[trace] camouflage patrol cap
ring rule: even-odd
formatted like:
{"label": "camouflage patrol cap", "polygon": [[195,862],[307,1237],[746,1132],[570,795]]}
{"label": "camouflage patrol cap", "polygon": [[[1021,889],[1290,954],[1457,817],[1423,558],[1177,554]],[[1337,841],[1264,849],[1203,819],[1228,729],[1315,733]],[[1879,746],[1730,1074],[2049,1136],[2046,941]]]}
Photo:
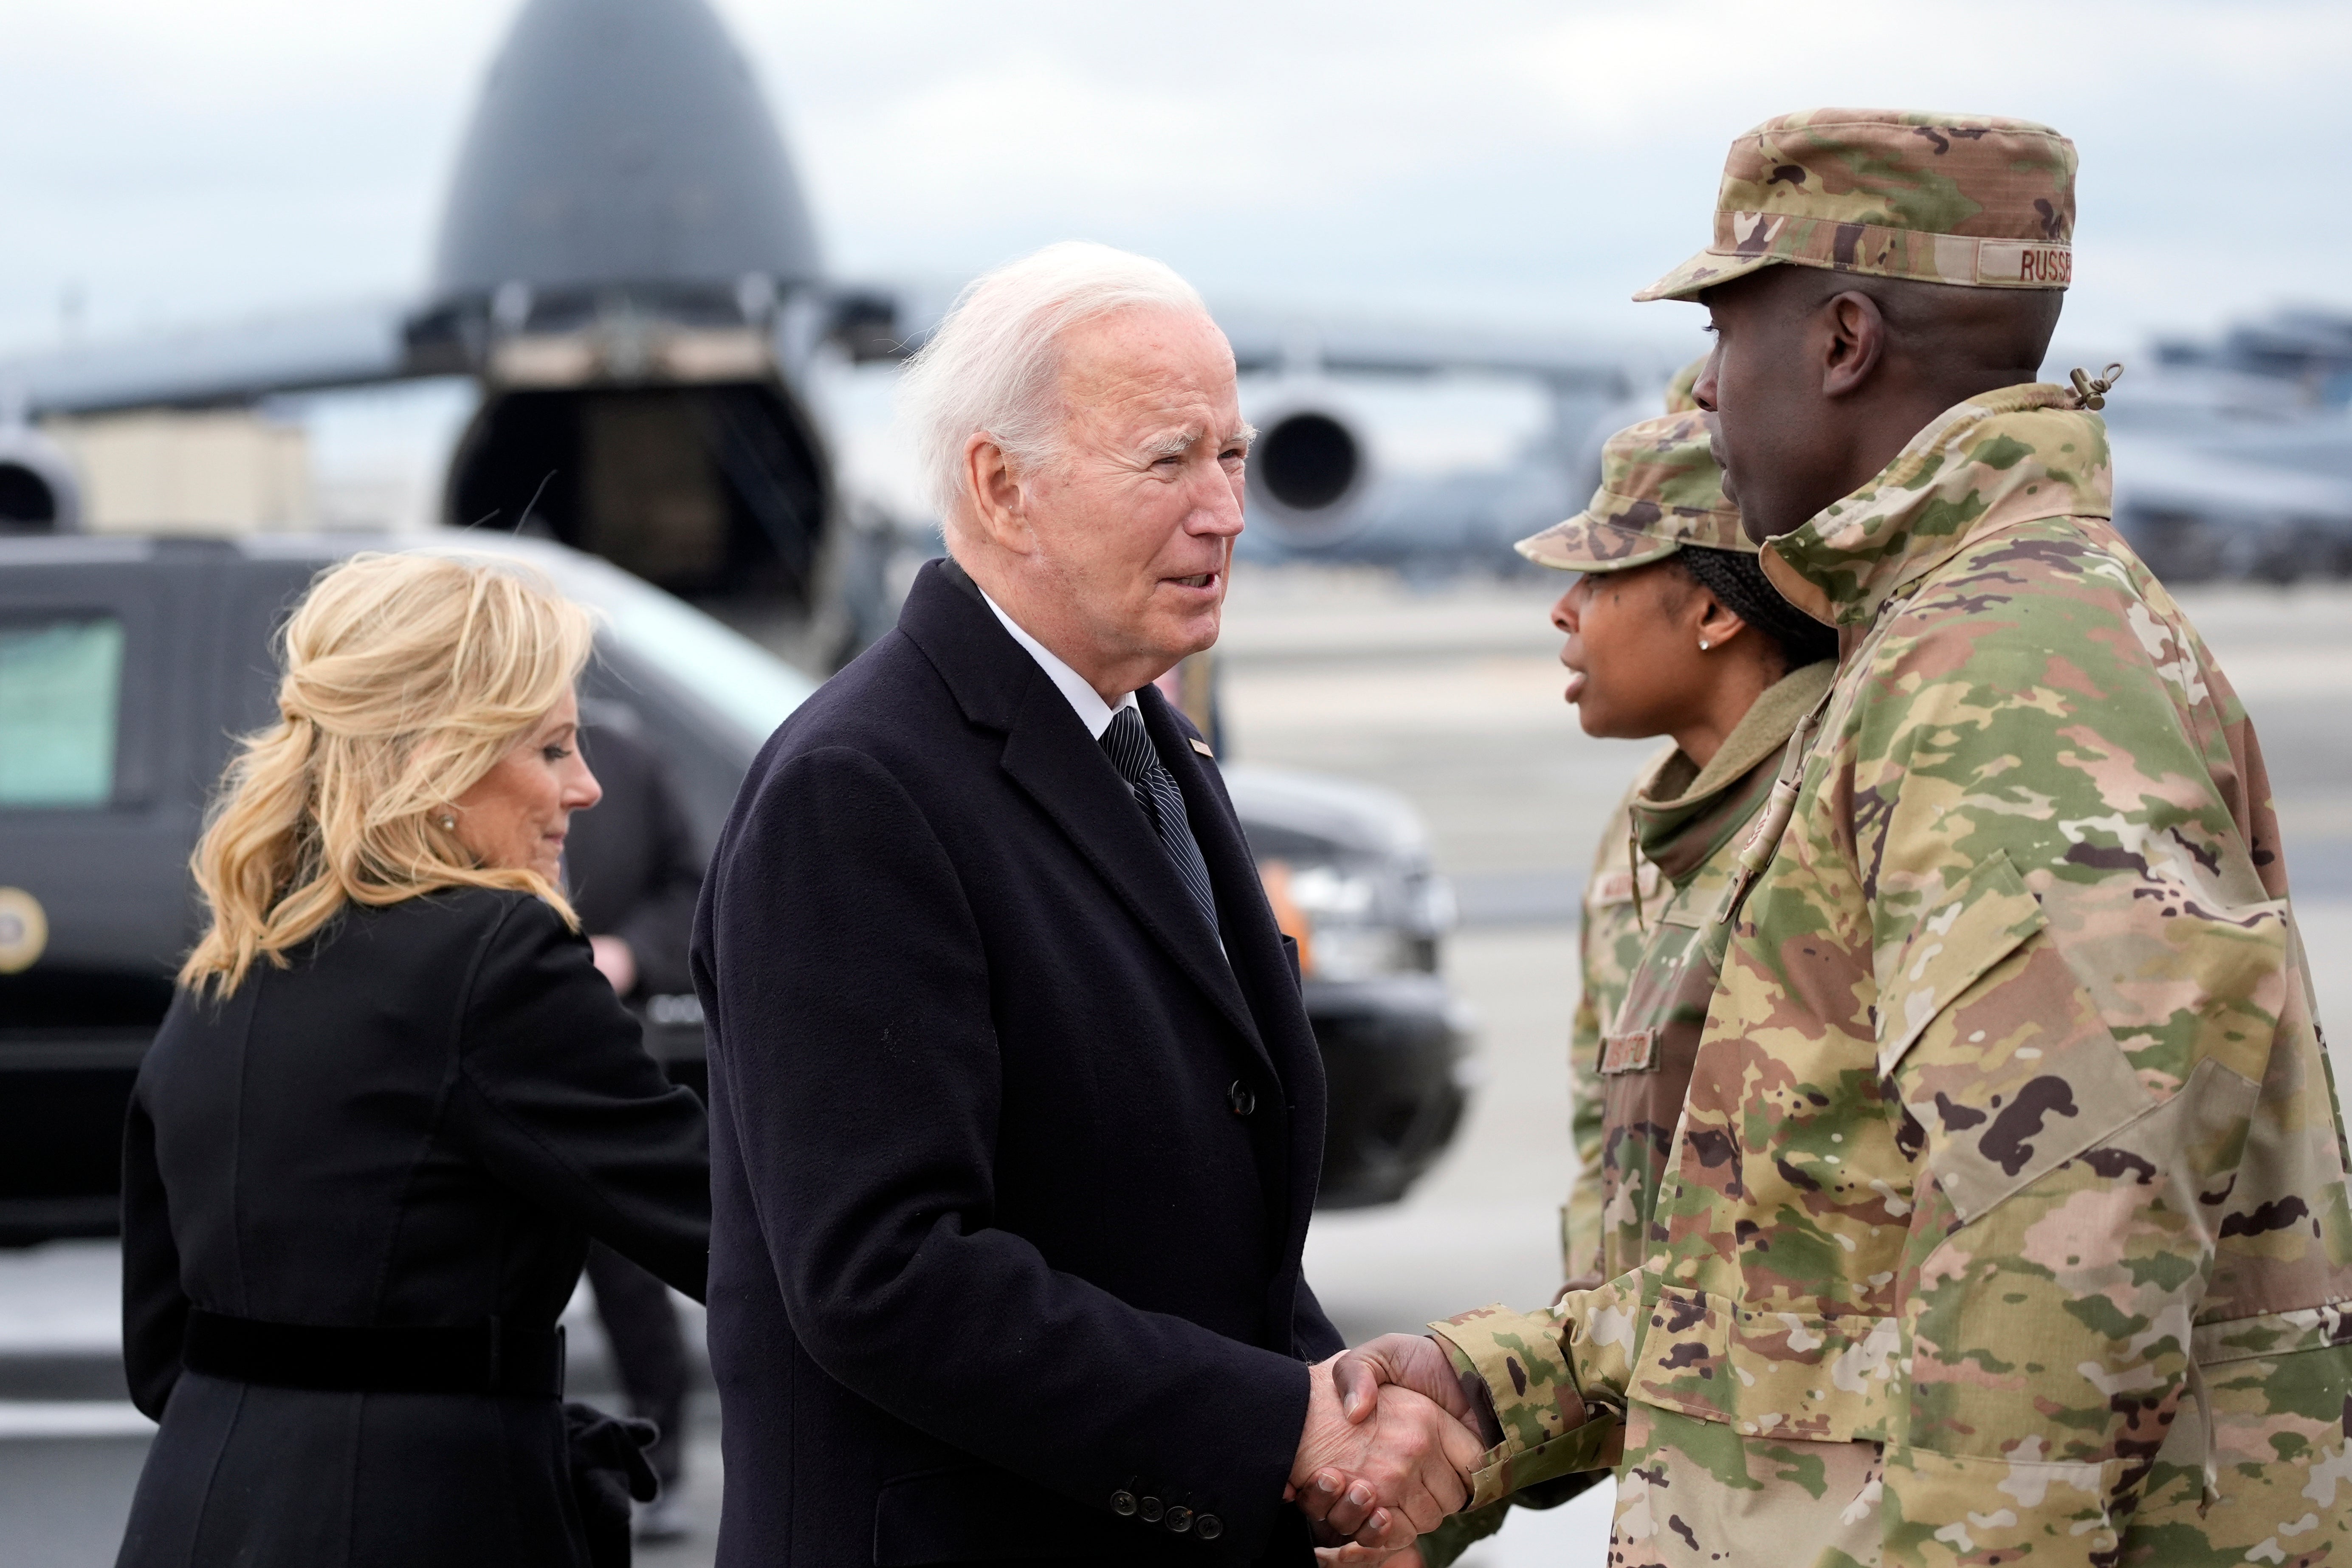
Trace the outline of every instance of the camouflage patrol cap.
{"label": "camouflage patrol cap", "polygon": [[1687,545],[1754,553],[1759,547],[1743,533],[1738,512],[1723,492],[1721,470],[1713,457],[1704,416],[1694,411],[1646,419],[1612,436],[1603,447],[1601,484],[1583,512],[1520,542],[1514,547],[1528,560],[1548,567],[1590,573],[1620,571],[1661,560]]}
{"label": "camouflage patrol cap", "polygon": [[2072,142],[2046,126],[2019,120],[1870,110],[1823,109],[1775,117],[1736,139],[1727,158],[1709,247],[1634,297],[1638,300],[1682,299],[1776,262],[1975,287],[2064,289],[2070,284],[2076,154]]}

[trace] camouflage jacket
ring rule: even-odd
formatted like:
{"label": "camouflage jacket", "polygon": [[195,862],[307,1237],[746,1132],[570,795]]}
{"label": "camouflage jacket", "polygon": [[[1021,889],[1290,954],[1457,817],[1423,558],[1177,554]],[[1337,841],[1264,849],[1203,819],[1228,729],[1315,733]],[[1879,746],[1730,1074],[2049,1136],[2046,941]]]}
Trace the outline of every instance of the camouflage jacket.
{"label": "camouflage jacket", "polygon": [[1717,956],[1702,952],[1701,935],[1727,885],[1746,831],[1763,805],[1790,733],[1828,688],[1832,667],[1823,663],[1790,674],[1760,697],[1703,770],[1674,747],[1646,766],[1613,824],[1614,855],[1606,842],[1587,910],[1583,994],[1578,1011],[1571,1076],[1580,1173],[1569,1206],[1570,1288],[1596,1286],[1641,1264],[1648,1250],[1651,1216],[1715,984]]}
{"label": "camouflage jacket", "polygon": [[1571,1100],[1570,1134],[1577,1163],[1575,1177],[1561,1212],[1562,1279],[1611,1277],[1602,1261],[1602,1159],[1604,1142],[1604,1096],[1598,1061],[1604,1019],[1613,1018],[1643,951],[1645,913],[1654,911],[1661,882],[1655,865],[1636,861],[1629,811],[1635,791],[1675,751],[1671,747],[1653,757],[1604,826],[1582,901],[1579,939],[1580,987],[1570,1036],[1568,1065]]}
{"label": "camouflage jacket", "polygon": [[[1827,689],[1833,668],[1825,662],[1790,674],[1759,699],[1704,770],[1672,744],[1646,763],[1604,833],[1584,902],[1582,984],[1571,1047],[1572,1130],[1580,1168],[1563,1215],[1563,1258],[1569,1289],[1587,1289],[1636,1267],[1646,1255],[1652,1214],[1717,977],[1719,956],[1703,939],[1795,726]],[[1475,1542],[1502,1528],[1511,1501],[1548,1509],[1581,1490],[1582,1486],[1556,1483],[1463,1513],[1447,1521],[1421,1549],[1426,1568],[1445,1568]]]}
{"label": "camouflage jacket", "polygon": [[1506,1436],[1478,1477],[1475,1502],[1596,1462],[1623,1421],[1613,1563],[1850,1564],[2311,1563],[2352,1554],[2352,1232],[2340,1116],[2315,1018],[2262,756],[2241,704],[2181,612],[2111,528],[2105,426],[2061,388],[2036,384],[1982,395],[1940,416],[1874,481],[1766,548],[1767,569],[1794,601],[1848,629],[1838,678],[1800,777],[1793,817],[1733,932],[1656,1215],[1666,1238],[1644,1267],[1535,1315],[1488,1308],[1434,1328],[1494,1396]]}

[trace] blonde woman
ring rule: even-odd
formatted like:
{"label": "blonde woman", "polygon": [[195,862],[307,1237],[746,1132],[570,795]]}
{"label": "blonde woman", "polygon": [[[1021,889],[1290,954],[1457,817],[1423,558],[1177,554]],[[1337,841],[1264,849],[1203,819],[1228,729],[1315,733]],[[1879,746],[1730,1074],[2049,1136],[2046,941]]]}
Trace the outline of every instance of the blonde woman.
{"label": "blonde woman", "polygon": [[193,864],[211,919],[140,1075],[126,1130],[123,1339],[133,1398],[162,1425],[134,1497],[121,1564],[580,1564],[627,1558],[625,1476],[649,1480],[629,1436],[562,1403],[562,1345],[556,1325],[593,1236],[693,1296],[704,1293],[709,1221],[705,1121],[692,1095],[667,1083],[593,960],[558,880],[567,821],[600,795],[576,749],[574,682],[593,646],[587,613],[505,563],[401,554],[358,557],[321,575],[286,628],[279,722],[246,739]]}

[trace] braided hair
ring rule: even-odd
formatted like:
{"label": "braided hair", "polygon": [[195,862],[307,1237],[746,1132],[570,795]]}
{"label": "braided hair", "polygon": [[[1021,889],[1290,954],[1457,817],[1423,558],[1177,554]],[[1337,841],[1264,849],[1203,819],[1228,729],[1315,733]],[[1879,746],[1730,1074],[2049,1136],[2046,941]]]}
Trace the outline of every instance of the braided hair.
{"label": "braided hair", "polygon": [[1766,577],[1755,554],[1744,552],[1685,545],[1669,559],[1679,563],[1691,579],[1778,647],[1790,671],[1837,656],[1838,642],[1836,630],[1815,620],[1785,600]]}

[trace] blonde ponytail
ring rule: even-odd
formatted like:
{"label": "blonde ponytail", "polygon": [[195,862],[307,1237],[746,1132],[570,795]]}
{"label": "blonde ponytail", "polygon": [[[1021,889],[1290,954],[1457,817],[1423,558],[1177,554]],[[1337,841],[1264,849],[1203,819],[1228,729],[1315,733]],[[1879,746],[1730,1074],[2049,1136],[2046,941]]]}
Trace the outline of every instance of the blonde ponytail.
{"label": "blonde ponytail", "polygon": [[289,952],[324,927],[349,901],[381,907],[450,886],[504,888],[535,894],[578,924],[562,891],[531,869],[481,867],[440,823],[453,803],[556,706],[576,680],[593,648],[593,620],[534,574],[506,561],[439,555],[360,554],[320,574],[284,632],[278,723],[243,738],[191,863],[210,925],[178,974],[183,985],[218,996],[234,992],[259,958],[283,968]]}

